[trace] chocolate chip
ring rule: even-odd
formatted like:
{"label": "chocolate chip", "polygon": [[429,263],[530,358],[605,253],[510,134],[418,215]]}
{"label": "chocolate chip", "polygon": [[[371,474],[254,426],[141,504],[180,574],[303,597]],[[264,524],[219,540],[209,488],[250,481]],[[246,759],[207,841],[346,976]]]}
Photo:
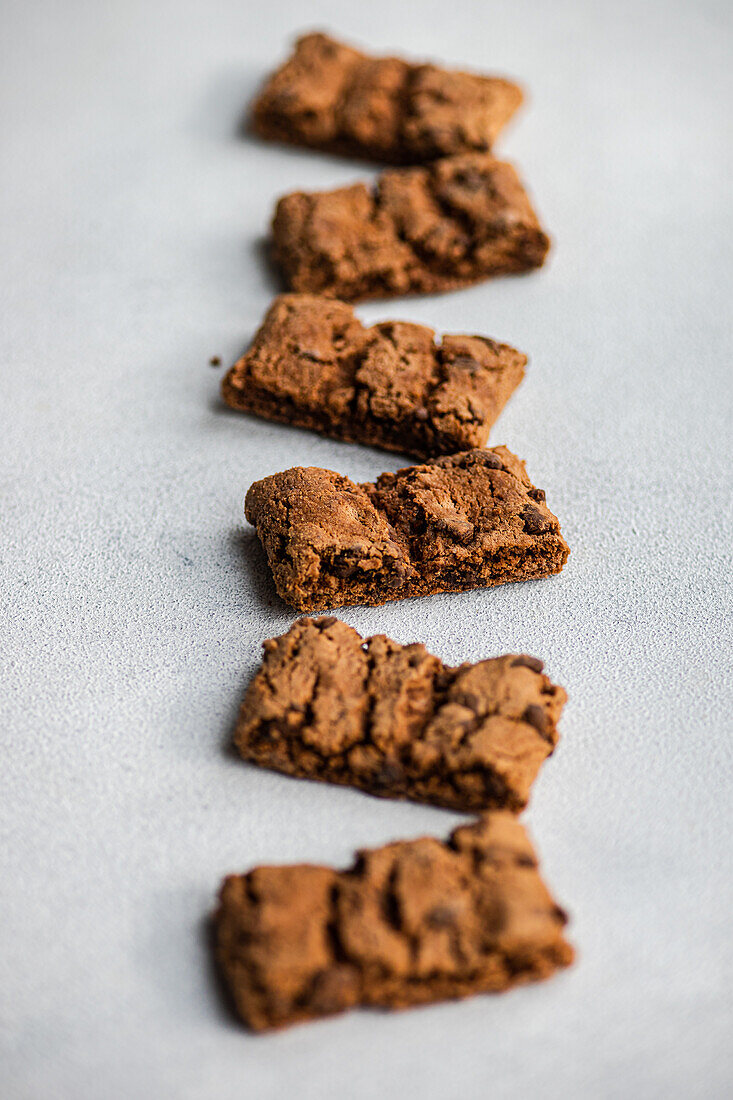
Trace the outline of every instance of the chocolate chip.
{"label": "chocolate chip", "polygon": [[531,725],[544,737],[548,725],[546,712],[544,708],[536,704],[532,704],[527,707],[522,717],[523,721]]}
{"label": "chocolate chip", "polygon": [[472,538],[474,531],[474,526],[466,517],[455,514],[445,514],[439,516],[434,523],[437,530],[454,538],[458,541],[465,542]]}
{"label": "chocolate chip", "polygon": [[384,584],[391,588],[397,588],[404,584],[408,574],[407,568],[403,562],[396,560],[391,563],[390,572],[384,575]]}
{"label": "chocolate chip", "polygon": [[540,659],[526,655],[520,655],[513,660],[510,667],[526,667],[535,672],[540,673],[543,671],[544,665]]}
{"label": "chocolate chip", "polygon": [[334,616],[328,616],[319,618],[315,621],[315,625],[320,629],[324,630],[335,624],[339,620]]}
{"label": "chocolate chip", "polygon": [[504,469],[503,464],[499,458],[493,452],[485,451],[480,454],[480,459],[477,454],[477,461],[479,461],[481,465],[491,469]]}
{"label": "chocolate chip", "polygon": [[342,579],[347,579],[355,575],[359,570],[359,566],[358,562],[342,558],[338,558],[333,561],[331,568],[334,575]]}
{"label": "chocolate chip", "polygon": [[540,534],[549,529],[550,524],[547,516],[537,508],[527,504],[522,513],[522,518],[524,522],[525,531],[530,534]]}
{"label": "chocolate chip", "polygon": [[390,760],[386,760],[381,766],[375,777],[375,783],[380,786],[390,787],[403,781],[405,777],[403,767],[396,761]]}
{"label": "chocolate chip", "polygon": [[535,501],[540,503],[544,503],[546,499],[546,494],[544,489],[538,488],[533,488],[528,491],[528,496]]}
{"label": "chocolate chip", "polygon": [[516,863],[518,866],[530,868],[534,869],[537,865],[537,861],[530,856],[522,854],[516,857]]}
{"label": "chocolate chip", "polygon": [[369,546],[364,542],[355,542],[340,549],[333,559],[331,567],[333,573],[337,576],[345,578],[353,576],[363,569],[362,563],[367,559]]}
{"label": "chocolate chip", "polygon": [[473,192],[477,191],[481,188],[484,181],[480,173],[475,169],[468,169],[455,174],[454,181],[466,190]]}
{"label": "chocolate chip", "polygon": [[310,1003],[316,1011],[324,1014],[333,1013],[351,1005],[355,999],[357,987],[356,975],[353,968],[347,964],[339,964],[317,974],[313,982]]}
{"label": "chocolate chip", "polygon": [[435,928],[443,928],[451,926],[455,924],[457,915],[454,909],[446,905],[439,905],[430,910],[426,917],[426,923]]}
{"label": "chocolate chip", "polygon": [[469,373],[475,373],[479,366],[475,359],[474,359],[469,356],[456,356],[448,361],[448,365],[467,371]]}

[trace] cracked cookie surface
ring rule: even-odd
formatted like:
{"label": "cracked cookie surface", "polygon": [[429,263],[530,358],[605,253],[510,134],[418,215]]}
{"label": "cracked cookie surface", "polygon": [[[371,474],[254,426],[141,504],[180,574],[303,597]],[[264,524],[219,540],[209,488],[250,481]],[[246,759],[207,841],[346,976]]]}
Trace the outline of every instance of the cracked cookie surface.
{"label": "cracked cookie surface", "polygon": [[277,421],[315,430],[336,438],[378,446],[423,458],[484,446],[492,425],[523,376],[526,356],[509,346],[481,336],[447,335],[437,344],[433,330],[421,325],[389,321],[367,328],[361,324],[348,304],[310,295],[284,294],[274,300],[249,350],[229,371],[222,383],[222,395],[229,406]]}
{"label": "cracked cookie surface", "polygon": [[254,103],[251,116],[252,129],[262,137],[348,155],[355,155],[395,164],[422,163],[436,158],[472,151],[487,151],[523,100],[520,88],[506,79],[446,69],[432,64],[415,64],[396,58],[372,58],[321,33],[311,33],[298,38],[293,54],[268,80]]}
{"label": "cracked cookie surface", "polygon": [[273,223],[274,258],[282,269],[290,289],[349,301],[414,293],[430,293],[469,285],[494,275],[523,272],[542,265],[550,245],[513,166],[485,154],[468,154],[437,161],[428,166],[384,171],[373,188],[360,183],[325,192],[294,192],[278,200]]}
{"label": "cracked cookie surface", "polygon": [[513,654],[451,669],[417,643],[403,646],[381,634],[364,640],[355,630],[333,617],[298,620],[285,635],[264,642],[264,659],[243,700],[234,742],[245,760],[295,776],[351,786],[385,797],[410,799],[468,812],[500,807],[518,811],[525,807],[535,776],[558,742],[557,722],[567,695],[549,680],[538,658]]}
{"label": "cracked cookie surface", "polygon": [[494,811],[473,824],[457,828],[446,843],[432,838],[398,842],[360,853],[351,869],[341,872],[318,866],[263,867],[224,879],[215,921],[217,962],[236,1008],[244,1022],[254,1030],[265,1030],[340,1012],[358,1005],[398,1008],[508,989],[515,985],[546,978],[573,961],[573,951],[562,933],[568,917],[553,900],[539,874],[536,855],[524,829],[511,814]]}
{"label": "cracked cookie surface", "polygon": [[263,545],[279,596],[296,609],[307,612],[358,604],[378,605],[392,599],[459,591],[548,576],[561,572],[569,552],[558,521],[546,505],[544,491],[533,486],[521,461],[504,447],[467,451],[382,475],[373,483],[358,484],[335,472],[315,467],[296,467],[254,482],[246,496],[245,513]]}

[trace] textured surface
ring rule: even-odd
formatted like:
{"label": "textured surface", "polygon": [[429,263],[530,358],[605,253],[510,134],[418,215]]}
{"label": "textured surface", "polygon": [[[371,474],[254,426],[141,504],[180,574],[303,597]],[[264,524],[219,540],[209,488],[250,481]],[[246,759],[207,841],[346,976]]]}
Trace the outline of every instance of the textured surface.
{"label": "textured surface", "polygon": [[419,163],[438,157],[488,149],[521,102],[522,94],[517,85],[504,79],[448,70],[429,64],[410,64],[401,59],[370,57],[323,34],[315,33],[300,37],[287,61],[269,78],[253,106],[253,128],[264,137],[396,163]]}
{"label": "textured surface", "polygon": [[527,357],[516,349],[483,336],[448,334],[437,340],[431,328],[406,322],[384,322],[376,326],[364,327],[347,304],[309,295],[281,295],[273,302],[251,346],[224,377],[222,395],[229,406],[281,422],[311,428],[336,438],[365,443],[424,458],[486,445],[489,429],[523,377]]}
{"label": "textured surface", "polygon": [[456,829],[447,841],[433,837],[396,842],[377,849],[361,851],[352,867],[342,872],[311,865],[257,868],[244,875],[230,876],[223,882],[216,920],[217,959],[238,1012],[252,1029],[262,1030],[333,1014],[358,1005],[401,1008],[485,992],[500,992],[526,982],[546,978],[573,960],[572,949],[562,935],[567,916],[551,897],[539,874],[536,854],[522,825],[509,812],[490,813],[476,823]]}
{"label": "textured surface", "polygon": [[345,623],[331,617],[298,620],[285,635],[265,641],[263,663],[249,687],[241,709],[234,740],[244,759],[293,775],[349,785],[387,797],[405,797],[468,812],[494,808],[523,809],[540,766],[558,744],[557,722],[567,694],[542,673],[542,661],[529,655],[508,655],[454,668],[447,667],[419,643],[403,646],[382,634],[365,639]]}
{"label": "textured surface", "polygon": [[373,482],[357,484],[335,471],[314,467],[296,467],[272,474],[248,487],[244,511],[263,545],[278,594],[294,609],[309,611],[364,604],[378,605],[394,599],[462,591],[551,576],[561,571],[569,554],[557,519],[546,505],[544,489],[533,487],[523,462],[502,446],[464,452],[382,474]]}
{"label": "textured surface", "polygon": [[247,768],[229,750],[240,697],[261,659],[261,640],[289,629],[295,615],[274,597],[262,554],[241,519],[244,486],[288,464],[331,466],[362,482],[399,465],[383,453],[221,411],[212,356],[234,362],[275,294],[258,246],[278,191],[331,186],[354,179],[356,164],[239,138],[239,114],[304,18],[302,3],[243,4],[240,0],[10,2],[3,8],[0,188],[2,585],[0,831],[0,1071],[2,1100],[236,1100],[300,1095],[311,1100],[456,1100],[719,1099],[731,1093],[731,649],[731,343],[729,325],[733,151],[723,104],[731,100],[729,3],[559,0],[487,4],[425,0],[421,20],[408,5],[312,0],[305,18],[371,48],[510,73],[527,85],[529,102],[498,144],[533,185],[556,244],[544,269],[444,296],[360,307],[364,323],[399,317],[449,331],[489,332],[530,353],[531,369],[494,428],[548,492],[573,551],[565,571],[553,580],[341,613],[359,632],[420,641],[450,665],[512,651],[536,654],[568,692],[559,747],[536,780],[527,817],[551,891],[572,911],[576,965],[547,982],[507,994],[395,1015],[361,1012],[265,1038],[250,1037],[226,1014],[207,968],[211,949],[202,923],[222,876],[268,862],[347,866],[355,849],[420,835],[446,836],[457,815]]}
{"label": "textured surface", "polygon": [[273,256],[292,290],[351,300],[436,292],[467,286],[492,276],[524,272],[542,265],[550,245],[514,167],[487,154],[467,154],[436,161],[430,165],[384,171],[372,186],[361,182],[326,190],[289,192],[278,199],[272,224]]}

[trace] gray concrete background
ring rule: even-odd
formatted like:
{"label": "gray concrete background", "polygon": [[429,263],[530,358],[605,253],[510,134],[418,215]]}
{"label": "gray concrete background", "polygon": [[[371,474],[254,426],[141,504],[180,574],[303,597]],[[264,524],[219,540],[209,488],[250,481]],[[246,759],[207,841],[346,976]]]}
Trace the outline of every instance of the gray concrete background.
{"label": "gray concrete background", "polygon": [[[0,771],[0,1094],[9,1100],[329,1098],[723,1097],[733,1088],[731,1033],[731,406],[730,4],[533,1],[421,4],[223,0],[4,3],[0,69],[3,126],[0,302],[2,309],[2,767]],[[485,332],[529,351],[532,369],[492,436],[520,454],[561,520],[573,555],[557,580],[343,613],[358,630],[420,640],[451,663],[519,649],[540,655],[570,694],[559,751],[543,770],[528,817],[553,891],[570,911],[579,964],[550,983],[508,995],[390,1016],[364,1012],[264,1039],[249,1037],[223,1010],[210,970],[204,923],[222,874],[265,861],[349,861],[354,848],[427,832],[444,836],[458,816],[281,778],[243,765],[226,748],[238,701],[265,638],[288,628],[294,614],[277,600],[241,510],[251,480],[292,464],[319,464],[365,479],[396,465],[396,457],[229,414],[219,408],[212,354],[229,363],[251,336],[275,288],[259,245],[276,195],[295,187],[325,187],[371,174],[371,167],[236,138],[237,117],[294,32],[319,24],[368,45],[516,75],[532,98],[500,145],[519,165],[556,244],[546,270],[448,295],[361,307],[363,319],[410,318],[442,330]]]}

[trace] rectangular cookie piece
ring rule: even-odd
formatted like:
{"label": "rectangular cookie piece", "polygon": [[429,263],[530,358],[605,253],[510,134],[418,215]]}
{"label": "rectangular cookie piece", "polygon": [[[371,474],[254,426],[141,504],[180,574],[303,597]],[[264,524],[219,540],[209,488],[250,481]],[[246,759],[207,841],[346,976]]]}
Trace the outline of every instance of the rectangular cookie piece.
{"label": "rectangular cookie piece", "polygon": [[383,797],[406,798],[469,813],[494,808],[523,810],[540,767],[558,743],[557,722],[567,695],[542,672],[542,661],[526,655],[508,655],[454,668],[446,666],[419,643],[403,646],[381,634],[364,640],[354,629],[333,617],[298,620],[285,635],[264,642],[264,661],[244,696],[234,741],[244,760],[294,776],[352,786]]}
{"label": "rectangular cookie piece", "polygon": [[307,612],[358,604],[377,605],[392,599],[465,590],[549,576],[561,572],[569,552],[556,517],[546,507],[544,490],[533,487],[523,463],[504,447],[467,451],[382,475],[373,483],[358,483],[327,469],[295,467],[253,483],[245,498],[245,514],[263,544],[279,596],[296,609]]}
{"label": "rectangular cookie piece", "polygon": [[436,345],[434,331],[422,325],[387,321],[366,329],[347,304],[309,295],[285,294],[275,299],[248,352],[231,368],[222,383],[222,396],[229,406],[270,419],[318,431],[331,437],[378,446],[423,458],[484,446],[491,426],[523,376],[527,357],[513,348],[481,336],[447,335]]}
{"label": "rectangular cookie piece", "polygon": [[372,58],[319,32],[299,37],[292,55],[267,81],[252,107],[251,128],[264,139],[283,141],[335,153],[365,157],[393,164],[415,164],[465,152],[489,150],[499,133],[522,102],[521,88],[506,79],[450,70],[430,64],[409,63],[399,58]]}
{"label": "rectangular cookie piece", "polygon": [[486,154],[467,154],[420,167],[384,171],[373,188],[361,183],[323,192],[294,192],[279,200],[273,222],[274,255],[290,289],[349,301],[414,293],[432,293],[469,285],[498,274],[522,272],[542,265],[550,244],[513,167]]}
{"label": "rectangular cookie piece", "polygon": [[239,1015],[251,1029],[262,1031],[341,1012],[358,1005],[393,1009],[506,990],[518,984],[544,979],[573,961],[573,950],[562,935],[568,916],[554,901],[540,877],[536,855],[524,829],[511,814],[499,811],[454,831],[447,842],[427,837],[360,852],[352,868],[339,872],[326,867],[305,865],[256,868],[248,873],[225,878],[214,923],[218,966]]}

